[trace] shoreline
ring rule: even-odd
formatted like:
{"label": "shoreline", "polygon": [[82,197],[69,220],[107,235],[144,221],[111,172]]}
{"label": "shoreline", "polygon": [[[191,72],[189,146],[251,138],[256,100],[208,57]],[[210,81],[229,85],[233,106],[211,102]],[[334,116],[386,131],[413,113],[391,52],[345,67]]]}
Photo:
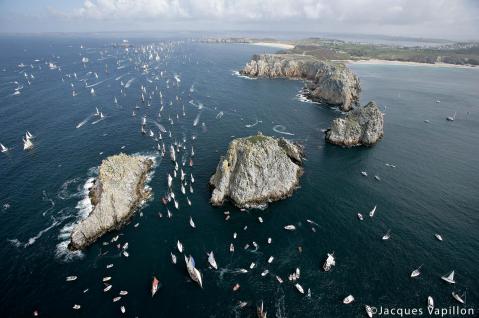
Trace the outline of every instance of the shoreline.
{"label": "shoreline", "polygon": [[285,49],[293,49],[295,46],[291,44],[282,43],[276,42],[256,42],[252,43],[248,43],[250,44],[258,46],[263,46],[276,48]]}
{"label": "shoreline", "polygon": [[333,60],[335,61],[342,62],[346,64],[367,65],[386,65],[409,66],[422,66],[426,67],[449,68],[473,69],[479,69],[478,67],[471,65],[447,64],[449,63],[437,63],[433,64],[425,63],[414,62],[402,61],[382,60],[378,59],[370,59],[368,60]]}

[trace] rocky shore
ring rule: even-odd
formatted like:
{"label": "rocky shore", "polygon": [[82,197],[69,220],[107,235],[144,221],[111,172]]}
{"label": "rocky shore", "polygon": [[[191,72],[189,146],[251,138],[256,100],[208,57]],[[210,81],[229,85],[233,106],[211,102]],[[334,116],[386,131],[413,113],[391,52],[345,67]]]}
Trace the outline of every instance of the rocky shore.
{"label": "rocky shore", "polygon": [[306,80],[306,86],[307,90],[306,97],[314,101],[337,106],[343,111],[349,111],[358,103],[360,91],[360,83],[358,77],[347,67],[344,64],[316,59],[312,56],[292,54],[264,54],[253,56],[250,62],[249,61],[239,73],[243,75],[253,77],[284,78]]}
{"label": "rocky shore", "polygon": [[210,179],[210,185],[213,189],[210,202],[215,206],[219,206],[229,199],[237,206],[241,208],[259,207],[270,202],[282,199],[291,195],[298,185],[302,170],[303,151],[301,146],[282,138],[275,138],[258,133],[257,135],[248,137],[235,139],[230,142],[226,155],[222,156],[214,174]]}
{"label": "rocky shore", "polygon": [[337,118],[333,120],[331,128],[326,131],[325,139],[330,143],[347,147],[362,145],[369,146],[376,144],[384,135],[384,116],[375,102],[371,101],[365,106],[355,108],[347,114],[345,118]]}
{"label": "rocky shore", "polygon": [[132,156],[124,154],[118,154],[107,158],[103,161],[99,169],[99,177],[95,180],[95,184],[90,190],[90,197],[94,207],[88,217],[78,223],[74,228],[71,237],[71,241],[68,247],[72,250],[83,249],[107,232],[121,227],[132,215],[141,202],[148,198],[150,194],[149,190],[145,190],[145,183],[148,173],[153,165],[152,159],[144,156]]}

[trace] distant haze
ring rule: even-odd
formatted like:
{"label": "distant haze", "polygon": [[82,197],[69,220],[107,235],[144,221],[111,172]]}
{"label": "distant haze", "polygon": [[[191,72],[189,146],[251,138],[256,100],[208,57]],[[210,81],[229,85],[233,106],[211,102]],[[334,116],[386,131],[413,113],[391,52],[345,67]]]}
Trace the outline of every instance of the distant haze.
{"label": "distant haze", "polygon": [[454,40],[479,39],[479,0],[88,0],[84,1],[74,0],[0,0],[0,31],[6,33],[69,32],[136,31],[203,31],[207,32],[232,31],[260,31],[270,34],[286,32],[303,32],[309,35],[317,33],[355,33],[436,38],[445,38]]}

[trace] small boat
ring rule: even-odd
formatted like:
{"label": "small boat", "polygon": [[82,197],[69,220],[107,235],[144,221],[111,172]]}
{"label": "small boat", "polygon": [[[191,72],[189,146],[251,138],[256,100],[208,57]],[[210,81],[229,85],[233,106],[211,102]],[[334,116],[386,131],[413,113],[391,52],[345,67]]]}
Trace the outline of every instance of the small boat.
{"label": "small boat", "polygon": [[293,225],[287,225],[283,227],[285,228],[284,229],[291,231],[293,231],[297,228]]}
{"label": "small boat", "polygon": [[3,153],[7,152],[9,149],[2,144],[0,142],[0,151]]}
{"label": "small boat", "polygon": [[108,292],[110,289],[111,291],[112,285],[107,285],[104,289],[103,291],[106,292]]}
{"label": "small boat", "polygon": [[375,205],[373,209],[369,212],[369,216],[372,217],[374,216],[376,209],[377,206]]}
{"label": "small boat", "polygon": [[[458,293],[452,292],[452,297],[456,300],[462,304],[465,304],[465,292],[461,297]],[[463,298],[464,296],[464,300]]]}
{"label": "small boat", "polygon": [[442,241],[443,241],[443,239],[441,235],[436,233],[435,236],[437,239],[437,240]]}
{"label": "small boat", "polygon": [[124,296],[128,294],[128,291],[125,291],[123,290],[118,293],[123,296]]}
{"label": "small boat", "polygon": [[412,277],[416,277],[420,275],[421,274],[420,270],[422,266],[422,265],[420,266],[412,272],[410,276]]}
{"label": "small boat", "polygon": [[350,304],[354,301],[354,297],[351,295],[349,295],[343,299],[343,303],[346,304]]}
{"label": "small boat", "polygon": [[269,237],[267,242],[269,243],[267,244],[271,244],[272,243],[272,239],[273,238]]}
{"label": "small boat", "polygon": [[111,277],[109,276],[105,277],[104,277],[102,281],[105,282],[112,280],[111,279]]}
{"label": "small boat", "polygon": [[239,290],[240,286],[239,284],[235,284],[233,287],[233,291],[235,291]]}
{"label": "small boat", "polygon": [[196,226],[191,216],[190,215],[189,223],[192,228],[196,228]]}
{"label": "small boat", "polygon": [[250,269],[253,269],[256,265],[253,261],[250,265]]}
{"label": "small boat", "polygon": [[361,221],[364,219],[362,214],[361,213],[357,213],[358,219]]}
{"label": "small boat", "polygon": [[268,260],[268,262],[269,264],[273,262],[274,258],[273,256],[270,256]]}
{"label": "small boat", "polygon": [[262,277],[266,276],[269,272],[269,270],[266,270],[262,272],[261,275]]}
{"label": "small boat", "polygon": [[82,307],[80,305],[76,304],[72,307],[72,308],[76,310],[78,310]]}
{"label": "small boat", "polygon": [[66,278],[67,283],[68,282],[77,280],[78,277],[76,276],[69,276],[67,277]]}
{"label": "small boat", "polygon": [[121,296],[116,296],[118,297],[113,298],[113,302],[116,302],[120,300],[121,298]]}
{"label": "small boat", "polygon": [[432,297],[430,296],[428,296],[428,300],[427,301],[428,305],[427,305],[429,313],[430,312],[432,312],[434,308],[434,301]]}
{"label": "small boat", "polygon": [[389,229],[386,234],[383,235],[382,240],[389,240],[391,236],[390,232],[391,234],[391,232]]}
{"label": "small boat", "polygon": [[108,269],[113,267],[115,265],[111,264],[107,264],[109,265],[106,265],[107,270]]}
{"label": "small boat", "polygon": [[361,171],[361,174],[366,177],[368,176],[367,172],[365,171]]}
{"label": "small boat", "polygon": [[277,276],[275,276],[277,280],[280,284],[283,283],[283,279],[280,277],[276,275]]}
{"label": "small boat", "polygon": [[257,317],[260,318],[267,318],[267,312],[264,311],[264,308],[263,301],[262,301],[260,306],[257,307]]}
{"label": "small boat", "polygon": [[120,309],[123,314],[127,311],[126,310],[124,306],[121,306]]}
{"label": "small boat", "polygon": [[262,223],[263,223],[263,221],[262,217],[258,217],[259,222]]}
{"label": "small boat", "polygon": [[441,276],[441,279],[449,283],[454,284],[455,284],[454,275],[455,274],[454,270],[451,272],[446,276],[447,275]]}
{"label": "small boat", "polygon": [[177,259],[176,255],[170,252],[171,256],[172,263],[175,264],[177,263]]}
{"label": "small boat", "polygon": [[154,276],[153,277],[151,291],[152,298],[155,295],[158,289],[159,284],[159,280]]}
{"label": "small boat", "polygon": [[229,249],[230,252],[234,252],[234,247],[233,243],[231,243]]}
{"label": "small boat", "polygon": [[381,181],[381,178],[377,175],[374,176],[374,177],[377,181]]}
{"label": "small boat", "polygon": [[453,116],[449,116],[445,119],[448,121],[454,121],[457,113],[456,111]]}
{"label": "small boat", "polygon": [[302,294],[304,294],[304,290],[302,286],[298,283],[296,283],[295,286],[298,291]]}
{"label": "small boat", "polygon": [[123,251],[122,253],[125,257],[129,257],[129,253],[127,251]]}
{"label": "small boat", "polygon": [[215,269],[219,269],[218,268],[216,261],[214,257],[213,251],[209,252],[211,253],[207,253],[208,257],[208,261],[211,266]]}
{"label": "small boat", "polygon": [[183,253],[183,246],[182,244],[178,239],[177,244],[177,248],[180,253]]}
{"label": "small boat", "polygon": [[332,266],[335,266],[335,263],[334,252],[330,254],[330,253],[327,254],[327,258],[323,266],[323,270],[326,272],[330,271]]}
{"label": "small boat", "polygon": [[369,305],[365,305],[365,309],[368,316],[368,317],[372,318],[373,317],[373,313],[372,309]]}
{"label": "small boat", "polygon": [[311,298],[311,290],[312,289],[308,288],[307,295],[308,298]]}

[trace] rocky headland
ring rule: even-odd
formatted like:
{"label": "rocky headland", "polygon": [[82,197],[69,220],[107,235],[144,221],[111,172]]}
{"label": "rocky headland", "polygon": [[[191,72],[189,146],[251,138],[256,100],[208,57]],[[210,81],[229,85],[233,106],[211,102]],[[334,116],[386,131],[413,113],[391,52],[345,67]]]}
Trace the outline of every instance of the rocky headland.
{"label": "rocky headland", "polygon": [[324,60],[319,60],[311,56],[295,54],[264,54],[253,56],[250,62],[248,62],[240,72],[240,74],[251,77],[284,78],[306,80],[306,97],[314,101],[337,106],[343,111],[350,111],[358,102],[361,89],[358,77],[347,67],[343,64]]}
{"label": "rocky headland", "polygon": [[107,158],[103,161],[99,169],[99,173],[94,185],[90,190],[90,195],[91,201],[94,207],[91,213],[74,227],[71,237],[71,241],[68,247],[72,250],[76,250],[83,249],[107,232],[115,229],[119,229],[133,214],[136,208],[140,205],[142,201],[149,197],[150,191],[145,188],[145,183],[148,173],[153,165],[152,159],[144,156],[132,156],[124,154],[118,154]]}
{"label": "rocky headland", "polygon": [[230,142],[226,155],[221,157],[215,173],[210,179],[210,185],[213,189],[210,202],[215,206],[219,206],[229,199],[237,206],[241,208],[259,207],[271,202],[290,196],[299,184],[299,179],[302,173],[303,150],[301,146],[282,138],[275,138],[259,134],[253,136],[235,139]]}
{"label": "rocky headland", "polygon": [[375,102],[371,101],[365,106],[355,108],[351,111],[343,118],[337,118],[333,120],[330,128],[326,132],[325,138],[330,143],[347,147],[362,145],[369,146],[376,144],[384,135],[384,116]]}

